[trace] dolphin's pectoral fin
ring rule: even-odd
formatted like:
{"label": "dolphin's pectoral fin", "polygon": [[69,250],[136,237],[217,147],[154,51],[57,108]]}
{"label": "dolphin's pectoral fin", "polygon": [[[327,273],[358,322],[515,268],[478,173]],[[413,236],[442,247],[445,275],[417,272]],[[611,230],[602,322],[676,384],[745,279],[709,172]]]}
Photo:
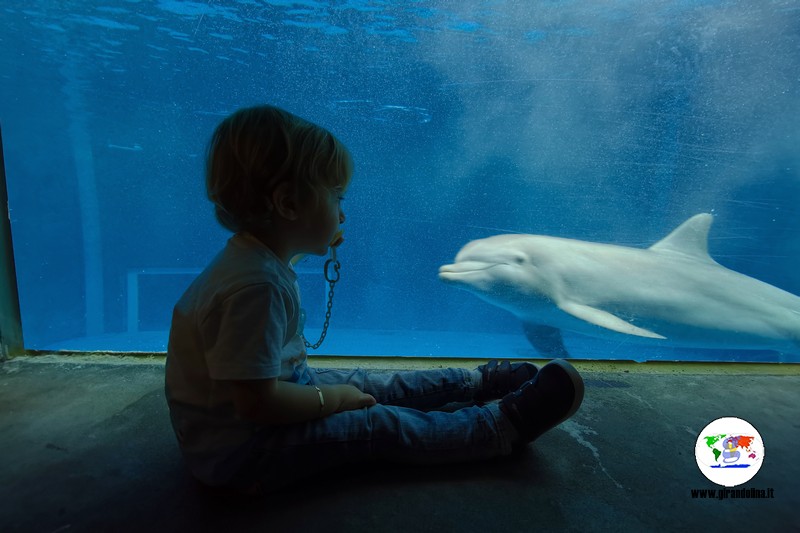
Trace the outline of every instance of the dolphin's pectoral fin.
{"label": "dolphin's pectoral fin", "polygon": [[533,347],[542,355],[557,358],[563,358],[570,357],[568,352],[565,348],[560,330],[554,327],[529,323],[524,323],[523,327],[526,337]]}
{"label": "dolphin's pectoral fin", "polygon": [[575,317],[600,327],[621,333],[643,337],[661,339],[665,339],[666,337],[645,329],[636,326],[608,312],[593,307],[572,302],[566,302],[558,306],[561,310]]}

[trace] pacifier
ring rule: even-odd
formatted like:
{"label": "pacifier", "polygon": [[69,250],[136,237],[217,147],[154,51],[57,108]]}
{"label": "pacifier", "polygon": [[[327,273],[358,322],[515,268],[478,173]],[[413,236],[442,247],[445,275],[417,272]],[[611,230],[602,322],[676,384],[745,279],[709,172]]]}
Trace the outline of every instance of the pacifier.
{"label": "pacifier", "polygon": [[332,240],[331,241],[330,246],[332,249],[337,247],[341,245],[344,241],[343,236],[343,229],[339,229],[335,234]]}

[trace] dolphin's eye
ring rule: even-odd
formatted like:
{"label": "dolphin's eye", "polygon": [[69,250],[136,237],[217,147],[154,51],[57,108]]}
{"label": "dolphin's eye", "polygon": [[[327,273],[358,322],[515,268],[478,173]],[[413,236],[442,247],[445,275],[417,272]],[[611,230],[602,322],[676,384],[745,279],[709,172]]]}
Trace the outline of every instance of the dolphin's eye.
{"label": "dolphin's eye", "polygon": [[522,265],[525,261],[524,257],[522,256],[515,256],[514,258],[514,262],[519,265]]}

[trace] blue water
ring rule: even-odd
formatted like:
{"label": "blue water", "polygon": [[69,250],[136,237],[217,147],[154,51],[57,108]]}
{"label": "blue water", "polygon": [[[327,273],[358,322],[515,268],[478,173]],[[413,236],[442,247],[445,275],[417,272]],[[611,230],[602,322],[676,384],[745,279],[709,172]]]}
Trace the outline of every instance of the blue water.
{"label": "blue water", "polygon": [[[0,10],[0,108],[25,342],[28,348],[164,350],[172,305],[193,276],[224,244],[227,234],[217,226],[203,191],[203,154],[210,133],[222,117],[239,107],[264,102],[280,105],[334,131],[353,151],[357,170],[344,206],[347,217],[331,330],[322,353],[369,355],[533,356],[514,315],[438,281],[436,273],[468,241],[501,233],[532,233],[647,247],[694,213],[713,212],[710,255],[727,267],[799,295],[800,115],[800,2],[674,1],[635,2],[423,1],[159,1],[111,0],[104,2],[6,0]],[[578,357],[620,359],[778,360],[774,352],[640,349],[567,336],[566,345]],[[301,283],[311,329],[322,324],[326,288],[321,274],[322,258],[301,264]]]}

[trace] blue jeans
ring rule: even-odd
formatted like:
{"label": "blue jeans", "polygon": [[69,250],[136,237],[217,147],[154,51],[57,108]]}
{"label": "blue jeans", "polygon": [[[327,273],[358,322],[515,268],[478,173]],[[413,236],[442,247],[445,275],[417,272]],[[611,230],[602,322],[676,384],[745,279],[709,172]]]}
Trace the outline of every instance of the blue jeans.
{"label": "blue jeans", "polygon": [[454,403],[472,403],[481,385],[480,371],[461,369],[445,369],[393,372],[311,369],[314,385],[350,384],[375,397],[379,405],[334,414],[325,418],[295,425],[263,427],[252,440],[249,459],[231,484],[236,487],[248,487],[257,481],[267,488],[273,488],[317,474],[324,469],[349,464],[376,460],[410,464],[437,464],[481,460],[511,453],[517,433],[495,403],[479,406],[471,405],[452,411],[435,410]]}

